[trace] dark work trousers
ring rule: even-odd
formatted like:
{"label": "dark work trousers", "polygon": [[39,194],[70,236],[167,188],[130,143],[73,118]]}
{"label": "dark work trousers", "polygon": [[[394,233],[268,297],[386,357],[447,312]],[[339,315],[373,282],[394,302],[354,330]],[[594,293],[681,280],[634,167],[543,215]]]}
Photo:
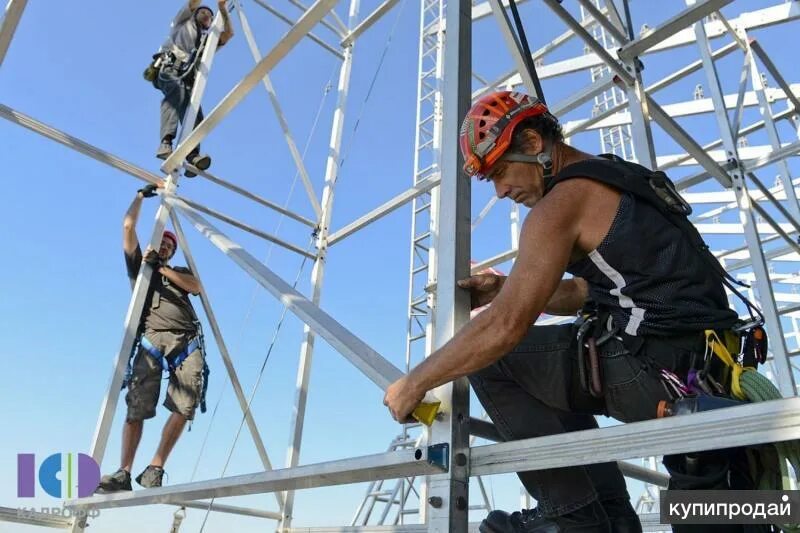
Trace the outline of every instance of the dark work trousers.
{"label": "dark work trousers", "polygon": [[[161,140],[170,137],[174,139],[177,135],[178,124],[182,121],[187,109],[191,97],[193,78],[191,74],[185,78],[181,79],[175,69],[171,67],[161,69],[154,82],[155,87],[162,91],[164,97],[161,103],[160,120],[160,128]],[[203,119],[202,108],[199,108],[195,124],[195,128]],[[200,149],[199,145],[190,153],[188,158],[199,153]]]}
{"label": "dark work trousers", "polygon": [[[619,340],[613,339],[599,347],[605,397],[598,400],[582,390],[578,379],[576,325],[533,326],[519,345],[497,362],[469,377],[477,396],[502,437],[507,441],[598,428],[594,415],[606,414],[626,423],[656,418],[658,401],[671,398],[659,379],[657,367],[667,368],[684,378],[695,359],[698,365],[703,353],[702,334],[658,341],[658,345],[646,343],[637,355],[630,354]],[[524,487],[537,501],[540,509],[546,516],[563,515],[596,500],[604,501],[619,498],[629,498],[624,478],[615,462],[532,471],[518,473]]]}

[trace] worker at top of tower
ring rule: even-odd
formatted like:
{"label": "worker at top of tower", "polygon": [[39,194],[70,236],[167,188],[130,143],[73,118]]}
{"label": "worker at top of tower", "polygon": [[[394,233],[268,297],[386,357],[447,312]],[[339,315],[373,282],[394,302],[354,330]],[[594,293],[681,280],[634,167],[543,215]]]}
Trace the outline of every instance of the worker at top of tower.
{"label": "worker at top of tower", "polygon": [[[173,151],[173,142],[177,135],[178,123],[182,122],[189,104],[197,70],[207,35],[213,24],[214,13],[210,7],[200,4],[200,0],[189,0],[180,10],[172,22],[169,36],[156,57],[155,65],[158,71],[153,80],[154,86],[162,91],[164,97],[161,104],[160,123],[161,142],[156,154],[159,159],[167,159]],[[234,32],[225,0],[218,0],[218,10],[225,26],[219,36],[218,46],[224,46],[233,36]],[[205,170],[210,167],[211,159],[208,155],[201,154],[199,144],[187,155],[187,162],[198,169]],[[203,120],[203,110],[199,108],[195,126]],[[188,169],[184,175],[191,178],[197,174]]]}
{"label": "worker at top of tower", "polygon": [[131,489],[131,470],[143,430],[144,420],[154,418],[164,370],[169,373],[169,381],[164,406],[171,412],[164,427],[158,448],[149,464],[136,479],[142,487],[161,487],[165,463],[188,421],[192,420],[198,406],[204,411],[204,399],[208,378],[208,368],[205,363],[201,328],[189,296],[199,294],[201,286],[189,268],[168,265],[178,246],[177,236],[167,230],[163,234],[159,249],[142,252],[136,232],[136,225],[144,198],[156,196],[156,185],[149,185],[138,191],[125,215],[123,225],[123,247],[128,276],[133,287],[141,268],[146,264],[151,268],[151,277],[142,315],[137,327],[137,339],[123,387],[127,386],[127,413],[123,428],[120,468],[113,474],[102,476],[97,492],[112,492]]}
{"label": "worker at top of tower", "polygon": [[[628,423],[656,418],[659,401],[679,399],[690,370],[703,364],[706,329],[730,330],[739,320],[728,304],[721,274],[712,266],[713,256],[688,235],[694,229],[686,218],[686,205],[663,174],[615,158],[593,156],[565,144],[560,124],[540,100],[517,92],[495,92],[482,97],[470,108],[459,133],[465,173],[492,183],[498,196],[531,208],[521,230],[517,259],[508,277],[483,273],[458,282],[458,286],[471,292],[473,308],[492,304],[464,326],[451,340],[387,389],[384,401],[395,419],[404,422],[430,389],[466,376],[503,440],[523,439],[599,427],[593,415],[603,414]],[[481,532],[642,531],[622,475],[615,462],[518,473],[522,482],[539,507],[511,514],[493,510],[481,525]],[[725,489],[730,456],[711,453],[700,457],[701,468],[709,477],[691,475],[682,455],[664,458],[669,471],[688,488]],[[532,326],[540,313],[581,317],[572,325]],[[690,229],[678,225],[679,216]]]}

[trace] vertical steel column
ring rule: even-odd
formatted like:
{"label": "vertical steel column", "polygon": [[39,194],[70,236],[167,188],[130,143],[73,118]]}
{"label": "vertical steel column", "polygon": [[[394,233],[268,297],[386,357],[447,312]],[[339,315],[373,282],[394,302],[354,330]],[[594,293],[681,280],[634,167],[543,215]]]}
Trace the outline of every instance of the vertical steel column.
{"label": "vertical steel column", "polygon": [[[349,90],[355,41],[344,50],[344,59],[339,74],[337,107],[334,112],[325,176],[325,185],[321,201],[322,211],[317,239],[318,254],[313,267],[311,276],[312,290],[311,300],[316,306],[320,303],[327,251],[327,239],[329,234],[335,187],[339,172],[340,154],[344,124],[344,120]],[[298,465],[303,433],[304,421],[315,338],[314,332],[305,324],[299,358],[294,409],[292,414],[289,446],[287,451],[286,466],[290,468]],[[286,491],[281,521],[279,531],[285,531],[291,527],[295,491]],[[349,11],[349,22],[351,29],[357,22],[360,0],[351,0]]]}
{"label": "vertical steel column", "polygon": [[0,67],[3,62],[20,20],[27,4],[27,0],[9,0],[5,10],[4,15],[0,24]]}
{"label": "vertical steel column", "polygon": [[[784,397],[793,397],[796,393],[793,373],[790,365],[781,321],[770,280],[768,267],[757,230],[756,219],[751,207],[752,201],[749,195],[738,152],[738,148],[724,102],[724,96],[705,30],[703,20],[694,24],[694,29],[707,78],[723,145],[733,166],[729,171],[740,212],[740,219],[742,223],[755,277],[755,284],[758,289],[759,301],[766,320],[766,327],[771,340],[770,347],[773,355],[779,389]],[[687,5],[692,5],[695,0],[687,0]]]}
{"label": "vertical steel column", "polygon": [[[745,30],[741,29],[739,34],[746,46],[746,52],[750,57],[750,73],[751,81],[759,103],[759,109],[763,118],[766,132],[773,150],[780,150],[781,142],[773,117],[771,105],[767,97],[764,86],[755,57]],[[776,163],[789,207],[789,210],[794,218],[800,220],[800,205],[792,181],[792,175],[787,160],[783,159]],[[733,131],[734,136],[738,136],[738,131]]]}
{"label": "vertical steel column", "polygon": [[[149,286],[152,270],[149,265],[143,263],[134,286],[133,293],[124,322],[124,333],[121,348],[115,357],[112,375],[101,408],[91,446],[90,454],[98,464],[102,463],[129,357],[133,349]],[[198,112],[210,69],[212,65],[222,27],[222,16],[218,13],[211,28],[201,60],[189,104],[185,113],[178,142],[183,142],[190,134]],[[165,200],[171,194],[175,193],[180,171],[176,169],[166,179],[160,207],[157,212],[152,234],[148,243],[151,248],[158,250],[169,215],[169,208]],[[75,519],[71,529],[72,533],[82,532],[86,525],[86,519]]]}
{"label": "vertical steel column", "polygon": [[[471,42],[472,28],[470,0],[450,0],[446,8],[446,30],[444,56],[441,169],[442,181],[440,187],[437,234],[433,236],[436,249],[436,283],[434,315],[434,345],[438,348],[450,339],[469,319],[470,309],[468,292],[457,289],[456,280],[468,276],[470,271],[471,180],[466,179],[461,170],[462,160],[457,142],[460,123],[470,105]],[[468,496],[469,482],[468,464],[469,448],[469,387],[466,379],[460,379],[438,388],[435,395],[442,401],[441,417],[431,426],[429,443],[447,443],[450,469],[447,473],[429,477],[427,498],[420,504],[427,506],[428,532],[463,533],[467,531],[469,500]]]}
{"label": "vertical steel column", "polygon": [[632,85],[628,85],[627,90],[628,105],[631,116],[632,141],[637,162],[642,165],[653,170],[657,169],[655,150],[650,123],[650,116],[646,99],[644,93],[645,89],[642,81],[640,69],[637,68],[638,58],[623,63],[626,69],[635,77]]}
{"label": "vertical steel column", "polygon": [[[265,470],[273,470],[272,465],[246,397],[243,390],[211,305],[200,275],[178,217],[175,212],[170,212],[170,218],[178,238],[188,266],[200,285],[201,290],[199,296],[223,362],[236,396],[241,408],[256,448]],[[280,509],[283,504],[283,493],[275,491],[274,495]]]}

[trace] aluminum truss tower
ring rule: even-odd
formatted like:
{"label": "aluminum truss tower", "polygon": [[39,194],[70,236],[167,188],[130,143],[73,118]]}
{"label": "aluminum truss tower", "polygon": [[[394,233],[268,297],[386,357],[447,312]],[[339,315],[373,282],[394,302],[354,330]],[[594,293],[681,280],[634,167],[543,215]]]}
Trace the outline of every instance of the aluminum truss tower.
{"label": "aluminum truss tower", "polygon": [[[290,459],[286,468],[273,470],[263,448],[264,471],[122,494],[96,496],[66,502],[73,509],[128,507],[164,503],[189,507],[209,505],[197,500],[272,492],[279,511],[216,505],[216,510],[278,520],[283,530],[293,532],[290,491],[341,484],[430,477],[419,496],[421,524],[389,526],[388,530],[467,532],[468,477],[727,447],[800,438],[800,403],[789,358],[800,353],[795,326],[800,300],[792,289],[800,279],[799,210],[791,158],[800,153],[800,85],[784,77],[753,33],[800,18],[800,1],[781,2],[757,11],[743,12],[747,3],[729,0],[689,1],[683,10],[639,36],[632,36],[611,4],[603,12],[590,0],[576,0],[594,20],[576,18],[574,3],[543,0],[530,9],[547,10],[563,21],[568,31],[534,52],[543,81],[598,67],[590,85],[551,105],[572,141],[582,132],[630,126],[630,139],[640,163],[681,174],[676,183],[696,209],[695,222],[703,235],[732,235],[741,241],[715,251],[730,272],[753,283],[753,294],[768,316],[775,378],[785,398],[778,401],[584,432],[577,439],[555,436],[470,447],[469,435],[499,440],[492,424],[470,417],[464,379],[433,392],[442,403],[441,413],[419,441],[399,440],[383,453],[301,466],[298,454],[302,420],[293,424]],[[459,121],[470,101],[472,70],[472,27],[493,11],[514,64],[521,65],[520,49],[500,2],[472,5],[464,0],[423,4],[414,185],[340,230],[328,229],[354,42],[397,3],[387,0],[365,17],[358,18],[358,2],[352,2],[347,25],[332,10],[336,0],[316,0],[277,43],[192,132],[182,132],[179,145],[161,169],[166,180],[0,103],[0,116],[146,182],[166,184],[151,241],[156,241],[168,216],[172,217],[187,259],[192,262],[178,214],[308,326],[306,339],[320,336],[382,390],[404,373],[318,306],[321,271],[310,298],[298,292],[209,221],[210,216],[321,263],[335,244],[401,206],[413,204],[413,238],[431,254],[418,264],[412,250],[411,273],[425,265],[419,281],[409,280],[409,308],[424,294],[427,321],[419,320],[417,335],[425,332],[425,353],[447,341],[468,318],[467,296],[454,283],[470,271],[470,184],[460,174],[456,139]],[[284,209],[282,213],[316,231],[318,248],[312,252],[175,194],[182,158],[211,132],[256,85],[263,82],[279,115],[278,99],[266,76],[302,39],[308,38],[343,60],[325,176],[325,190],[318,201],[310,182],[304,179],[315,220]],[[127,317],[125,333],[91,448],[98,461],[102,460],[121,379],[121,362],[131,347],[133,319],[140,311],[147,284],[140,275]],[[643,79],[636,62],[678,46],[697,46],[698,59],[657,81]],[[660,105],[654,95],[668,85],[699,71],[704,74],[710,97]],[[713,116],[720,138],[703,146],[675,119],[699,115]],[[2,62],[26,5],[26,0],[9,0],[0,28],[0,58]],[[716,62],[735,51],[745,57],[738,91],[727,92]],[[545,57],[574,37],[582,40],[592,53],[547,64]],[[239,382],[207,300],[202,301],[234,389]],[[269,208],[281,211],[273,202],[207,173],[200,176]],[[603,101],[609,108],[592,113],[584,105],[617,85],[628,101]],[[622,462],[625,475],[664,486],[664,474]],[[681,149],[678,154],[658,151],[649,128],[656,126]],[[516,69],[487,86],[530,86],[525,74]],[[332,47],[311,32],[320,24],[335,30],[341,41]],[[473,265],[473,269],[505,263],[517,253],[512,241],[512,249]],[[766,168],[776,168],[780,182],[769,189],[757,174]],[[593,25],[598,24],[621,45],[611,51]],[[762,130],[767,133],[768,145],[739,142]],[[729,5],[740,8],[737,16],[706,18]],[[758,106],[760,120],[746,124],[744,109]],[[194,110],[199,102],[205,80],[202,76],[192,98]],[[247,420],[253,439],[258,444],[258,424]],[[412,485],[400,485],[397,493],[403,502]],[[246,419],[249,408],[239,390],[238,399]],[[202,59],[207,74],[213,58],[212,52]],[[303,378],[298,379],[298,396],[308,383]],[[76,521],[68,527],[80,532],[85,524]],[[31,523],[54,522],[38,516]],[[292,150],[288,127],[282,129]],[[417,357],[409,347],[407,362]],[[764,86],[763,70],[771,86]]]}

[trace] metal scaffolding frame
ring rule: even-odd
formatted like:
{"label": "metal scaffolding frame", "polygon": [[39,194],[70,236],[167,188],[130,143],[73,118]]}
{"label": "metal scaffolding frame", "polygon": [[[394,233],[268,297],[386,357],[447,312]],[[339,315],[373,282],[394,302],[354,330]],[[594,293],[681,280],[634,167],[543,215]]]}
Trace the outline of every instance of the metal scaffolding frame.
{"label": "metal scaffolding frame", "polygon": [[[457,140],[459,123],[472,98],[492,87],[531,86],[504,3],[494,0],[473,5],[466,0],[420,0],[419,69],[414,171],[412,187],[335,232],[330,227],[355,43],[398,2],[386,0],[361,19],[358,0],[351,0],[346,24],[333,10],[336,0],[317,0],[310,6],[289,0],[304,12],[296,22],[262,0],[253,0],[292,27],[265,56],[258,49],[240,0],[233,1],[256,65],[193,130],[182,129],[175,152],[161,166],[165,179],[0,103],[0,116],[139,179],[164,185],[149,245],[157,245],[168,218],[172,219],[187,261],[201,280],[178,217],[182,217],[305,323],[285,469],[273,469],[206,294],[201,301],[265,471],[121,494],[99,495],[66,502],[74,510],[166,503],[208,509],[207,498],[273,492],[278,511],[215,505],[214,510],[277,520],[281,531],[469,531],[469,479],[476,476],[711,449],[800,438],[800,412],[791,357],[800,353],[798,296],[784,286],[798,283],[798,276],[776,273],[776,268],[799,264],[800,207],[788,158],[800,155],[800,141],[782,139],[778,126],[785,120],[800,140],[800,88],[778,70],[761,43],[751,37],[752,31],[800,18],[800,1],[785,2],[727,19],[719,9],[743,4],[733,0],[687,0],[686,9],[638,37],[613,0],[579,0],[573,4],[545,0],[531,9],[549,9],[567,25],[567,31],[531,55],[537,63],[575,37],[584,42],[585,54],[539,66],[539,77],[544,80],[580,71],[592,73],[591,83],[553,106],[555,114],[578,112],[595,101],[595,112],[588,118],[564,121],[569,142],[585,131],[615,132],[616,140],[603,134],[604,145],[622,149],[618,139],[630,140],[633,147],[622,152],[652,167],[692,166],[697,172],[677,182],[695,206],[715,205],[694,218],[704,235],[727,234],[744,238],[736,247],[715,252],[733,274],[753,282],[752,294],[766,314],[771,338],[771,371],[785,399],[693,415],[533,439],[472,446],[470,436],[499,441],[492,424],[470,416],[468,383],[462,379],[432,392],[441,405],[437,418],[417,439],[409,436],[421,426],[407,427],[386,453],[300,466],[300,452],[315,336],[319,335],[382,390],[404,373],[319,307],[328,248],[406,204],[412,203],[406,368],[448,340],[469,318],[468,296],[454,282],[470,272],[512,261],[516,254],[519,210],[511,209],[511,249],[471,264],[470,233],[496,204],[491,200],[475,221],[470,219],[471,184],[463,178]],[[198,172],[204,179],[316,229],[313,251],[278,238],[213,209],[175,194],[183,159],[261,82],[265,87],[316,218],[311,220],[206,172]],[[306,37],[342,60],[322,193],[319,199],[284,116],[268,74]],[[386,527],[364,523],[343,528],[292,528],[294,490],[386,479],[402,480],[390,494],[392,503],[399,497],[399,521]],[[313,260],[311,296],[305,297],[202,216],[206,214]],[[91,444],[91,456],[102,463],[127,359],[143,307],[150,271],[145,265],[138,276],[125,320],[125,330]],[[473,25],[492,14],[517,69],[476,90],[471,38]],[[639,66],[650,54],[696,43],[700,59],[647,86]],[[710,97],[660,105],[652,96],[657,90],[703,70]],[[211,68],[223,21],[215,17],[184,123],[193,124]],[[721,138],[703,147],[676,119],[685,116],[714,114]],[[26,0],[9,0],[0,27],[0,67],[26,7]],[[738,51],[744,56],[738,92],[725,94],[715,62]],[[622,462],[626,476],[663,487],[666,478],[660,472]],[[686,153],[664,155],[654,141],[650,126],[656,126]],[[418,492],[420,525],[405,525],[401,519],[410,492]],[[58,521],[36,515],[27,522],[84,531],[84,520]],[[770,144],[760,147],[742,145],[741,138],[764,129]],[[769,189],[756,171],[775,165],[779,180]],[[310,31],[321,24],[333,32],[339,44],[331,44]],[[744,108],[757,105],[761,121],[743,126]],[[724,36],[734,41],[712,51],[711,41]],[[778,88],[765,86],[761,66]],[[725,215],[738,215],[739,223],[721,222]],[[20,520],[3,508],[0,519]],[[741,429],[735,434],[723,430],[734,423]],[[686,191],[699,184],[716,190]],[[787,110],[776,111],[773,105],[786,101]],[[416,490],[413,478],[427,478]]]}

